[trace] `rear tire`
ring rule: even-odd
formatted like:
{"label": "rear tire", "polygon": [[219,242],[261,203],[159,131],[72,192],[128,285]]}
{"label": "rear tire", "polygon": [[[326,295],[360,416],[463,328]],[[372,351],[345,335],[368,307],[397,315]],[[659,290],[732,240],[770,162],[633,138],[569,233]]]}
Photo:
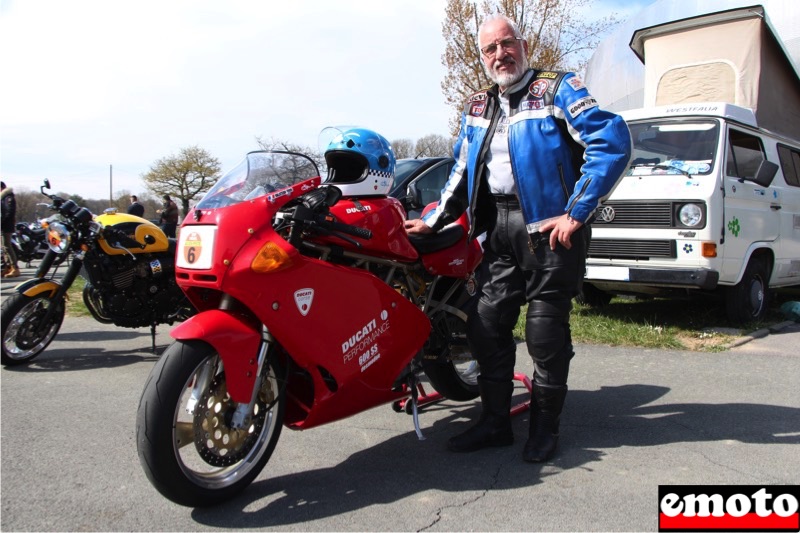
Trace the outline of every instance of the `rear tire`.
{"label": "rear tire", "polygon": [[466,334],[467,330],[466,321],[459,316],[445,312],[441,312],[432,319],[433,329],[426,347],[422,365],[424,372],[434,389],[447,399],[455,401],[470,401],[479,395],[477,379],[479,372],[479,367],[469,348]]}
{"label": "rear tire", "polygon": [[[1,364],[7,366],[20,365],[30,361],[42,353],[50,344],[62,325],[65,313],[64,300],[54,301],[49,298],[49,292],[43,292],[32,297],[17,293],[10,296],[2,303],[0,324],[2,333],[1,342]],[[55,306],[54,313],[47,324],[42,324],[43,318],[50,306]]]}
{"label": "rear tire", "polygon": [[740,282],[736,285],[727,289],[726,296],[726,310],[728,318],[734,325],[741,326],[764,319],[769,306],[770,296],[769,289],[770,267],[768,260],[762,257],[751,257]]}
{"label": "rear tire", "polygon": [[[247,487],[260,473],[272,455],[281,432],[285,405],[285,392],[277,364],[268,359],[263,372],[264,378],[249,426],[238,431],[230,426],[230,416],[236,404],[229,399],[222,361],[214,348],[202,341],[176,341],[169,346],[150,373],[140,400],[136,423],[136,438],[140,462],[149,480],[162,495],[178,504],[193,507],[217,504],[232,498]],[[196,405],[192,406],[192,392],[196,392]],[[208,370],[208,378],[204,380],[201,373]]]}

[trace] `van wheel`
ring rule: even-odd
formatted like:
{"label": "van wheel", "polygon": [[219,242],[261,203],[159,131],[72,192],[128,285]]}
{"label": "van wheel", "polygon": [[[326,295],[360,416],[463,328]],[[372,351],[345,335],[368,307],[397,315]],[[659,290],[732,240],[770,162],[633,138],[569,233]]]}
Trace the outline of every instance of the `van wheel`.
{"label": "van wheel", "polygon": [[761,320],[766,314],[769,304],[769,287],[770,267],[768,262],[765,258],[751,257],[741,281],[736,285],[727,289],[726,300],[726,310],[729,320],[736,325],[742,325]]}
{"label": "van wheel", "polygon": [[609,304],[612,298],[612,294],[602,291],[592,284],[583,282],[581,293],[576,297],[577,302],[581,304],[596,308],[605,306]]}

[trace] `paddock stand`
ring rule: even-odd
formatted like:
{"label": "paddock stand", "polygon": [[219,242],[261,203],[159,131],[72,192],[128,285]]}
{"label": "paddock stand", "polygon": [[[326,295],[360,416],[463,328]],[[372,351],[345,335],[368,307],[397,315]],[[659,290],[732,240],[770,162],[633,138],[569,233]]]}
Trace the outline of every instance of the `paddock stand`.
{"label": "paddock stand", "polygon": [[[428,394],[421,383],[417,382],[416,387],[418,394],[416,403],[417,409],[427,405],[440,402],[446,399],[442,395],[435,391]],[[404,412],[414,415],[415,419],[415,425],[419,439],[423,440],[424,438],[418,428],[417,414],[411,397],[408,397],[392,402],[392,409],[396,412]],[[532,392],[533,385],[531,380],[526,374],[515,372],[513,379],[522,383],[530,394]],[[526,411],[530,408],[530,396],[529,394],[528,399],[512,407],[510,411],[512,417]]]}

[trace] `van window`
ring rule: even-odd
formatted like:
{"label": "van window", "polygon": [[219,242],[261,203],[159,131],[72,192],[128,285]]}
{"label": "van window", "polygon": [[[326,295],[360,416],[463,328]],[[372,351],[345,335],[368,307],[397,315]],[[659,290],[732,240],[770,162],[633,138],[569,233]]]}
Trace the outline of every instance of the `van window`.
{"label": "van window", "polygon": [[757,169],[765,157],[761,140],[757,137],[738,130],[731,129],[729,132],[729,144],[726,165],[726,174],[730,176],[745,178],[753,178],[756,174]]}
{"label": "van window", "polygon": [[800,152],[796,150],[783,145],[777,145],[780,163],[786,183],[791,186],[800,187]]}

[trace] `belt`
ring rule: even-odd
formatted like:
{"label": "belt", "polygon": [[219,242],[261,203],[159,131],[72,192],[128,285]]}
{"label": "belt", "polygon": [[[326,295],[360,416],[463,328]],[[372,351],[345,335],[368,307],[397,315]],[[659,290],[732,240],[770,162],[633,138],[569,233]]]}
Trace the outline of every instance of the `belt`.
{"label": "belt", "polygon": [[492,194],[493,200],[497,206],[504,207],[511,210],[516,210],[520,209],[520,206],[518,198],[516,195],[512,195]]}

